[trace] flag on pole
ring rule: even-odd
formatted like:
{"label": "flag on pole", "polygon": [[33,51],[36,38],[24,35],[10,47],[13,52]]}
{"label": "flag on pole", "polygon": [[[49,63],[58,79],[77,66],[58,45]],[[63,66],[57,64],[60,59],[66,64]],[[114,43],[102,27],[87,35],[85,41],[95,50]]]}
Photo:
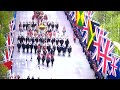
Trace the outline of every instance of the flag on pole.
{"label": "flag on pole", "polygon": [[102,38],[103,36],[107,38],[108,33],[103,29],[98,26],[95,25],[95,32],[96,32],[93,45],[94,47],[93,56],[91,57],[95,60],[96,60],[100,61],[99,60],[100,56],[99,58],[100,53],[100,49],[102,41]]}
{"label": "flag on pole", "polygon": [[86,45],[88,41],[88,29],[89,31],[88,24],[88,16],[85,16],[84,25],[82,31],[82,38],[83,36],[82,40],[84,43]]}
{"label": "flag on pole", "polygon": [[107,74],[107,71],[109,71],[109,68],[108,63],[111,63],[112,59],[112,52],[114,48],[114,44],[107,38],[106,37],[102,37],[102,39],[100,51],[99,57],[100,57],[98,69],[98,71],[104,74]]}
{"label": "flag on pole", "polygon": [[76,25],[81,28],[84,24],[84,11],[76,11]]}

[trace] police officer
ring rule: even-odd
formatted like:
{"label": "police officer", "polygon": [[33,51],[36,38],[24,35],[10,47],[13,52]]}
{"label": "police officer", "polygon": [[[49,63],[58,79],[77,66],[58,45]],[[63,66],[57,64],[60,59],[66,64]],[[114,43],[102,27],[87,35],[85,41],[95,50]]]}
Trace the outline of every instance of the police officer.
{"label": "police officer", "polygon": [[72,51],[72,47],[70,45],[68,48],[68,55],[70,58],[70,54]]}
{"label": "police officer", "polygon": [[26,46],[24,42],[22,44],[23,52],[25,52],[25,50]]}
{"label": "police officer", "polygon": [[32,41],[29,46],[31,50],[31,54],[32,52],[33,46]]}
{"label": "police officer", "polygon": [[17,45],[18,49],[18,52],[20,52],[21,45],[19,41]]}
{"label": "police officer", "polygon": [[37,48],[37,44],[35,42],[34,47],[35,53],[36,55]]}
{"label": "police officer", "polygon": [[29,51],[29,43],[26,44],[27,54]]}

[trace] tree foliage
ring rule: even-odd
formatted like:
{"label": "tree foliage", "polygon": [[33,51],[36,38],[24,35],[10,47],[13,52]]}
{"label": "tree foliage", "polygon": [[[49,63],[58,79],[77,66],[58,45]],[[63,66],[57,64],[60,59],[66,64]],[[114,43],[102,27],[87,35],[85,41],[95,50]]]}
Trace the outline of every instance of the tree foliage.
{"label": "tree foliage", "polygon": [[[2,59],[4,58],[2,58],[5,48],[5,44],[7,39],[5,37],[9,32],[10,31],[9,28],[9,24],[11,20],[13,17],[13,11],[0,11],[0,61],[4,61]],[[0,79],[6,78],[5,77],[6,75],[8,70],[7,67],[2,64],[0,64]]]}
{"label": "tree foliage", "polygon": [[[96,11],[93,17],[93,20],[95,20],[99,22],[100,22],[101,26],[107,31],[109,32],[108,36],[112,41],[116,41],[116,42],[120,43],[120,11]],[[115,48],[114,52],[119,55],[120,55],[120,50],[117,50],[119,49],[115,47]]]}
{"label": "tree foliage", "polygon": [[0,64],[0,79],[5,79],[7,76],[8,69],[4,64]]}

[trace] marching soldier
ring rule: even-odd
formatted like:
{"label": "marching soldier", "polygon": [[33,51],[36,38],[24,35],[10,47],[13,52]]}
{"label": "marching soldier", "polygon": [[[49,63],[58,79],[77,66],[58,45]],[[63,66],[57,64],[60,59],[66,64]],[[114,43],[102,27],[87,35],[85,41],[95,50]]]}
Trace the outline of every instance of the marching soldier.
{"label": "marching soldier", "polygon": [[72,47],[70,45],[68,48],[68,55],[70,58],[70,54],[72,51]]}
{"label": "marching soldier", "polygon": [[51,57],[50,53],[47,53],[46,58],[47,67],[49,67],[49,65]]}
{"label": "marching soldier", "polygon": [[49,29],[51,25],[51,23],[49,22],[47,23],[48,29]]}
{"label": "marching soldier", "polygon": [[54,54],[54,50],[55,49],[51,48],[50,52],[53,56]]}
{"label": "marching soldier", "polygon": [[34,37],[31,38],[32,44],[33,44],[35,40],[34,41]]}
{"label": "marching soldier", "polygon": [[39,66],[40,64],[40,60],[41,58],[39,53],[37,57],[38,63]]}
{"label": "marching soldier", "polygon": [[54,60],[54,56],[55,55],[51,54],[51,63],[53,67]]}
{"label": "marching soldier", "polygon": [[23,52],[25,52],[25,50],[26,46],[24,42],[22,44]]}
{"label": "marching soldier", "polygon": [[38,37],[35,38],[36,43],[38,43]]}
{"label": "marching soldier", "polygon": [[26,39],[26,43],[29,42],[29,37],[27,35],[25,41]]}
{"label": "marching soldier", "polygon": [[57,37],[56,39],[56,45],[60,44],[59,43],[59,39]]}
{"label": "marching soldier", "polygon": [[17,41],[21,42],[20,41],[21,37],[19,36],[18,35]]}
{"label": "marching soldier", "polygon": [[28,22],[26,22],[26,30],[28,30],[28,26],[29,26]]}
{"label": "marching soldier", "polygon": [[64,41],[61,37],[60,41],[61,47],[63,45]]}
{"label": "marching soldier", "polygon": [[54,22],[52,22],[51,26],[52,28],[52,32],[54,28]]}
{"label": "marching soldier", "polygon": [[48,44],[47,47],[48,52],[50,52],[51,48],[50,44]]}
{"label": "marching soldier", "polygon": [[36,25],[33,20],[31,27],[32,27],[32,30],[34,30]]}
{"label": "marching soldier", "polygon": [[23,24],[23,30],[25,30],[26,25],[24,21]]}
{"label": "marching soldier", "polygon": [[69,43],[68,37],[65,42],[66,46],[66,49],[68,47]]}
{"label": "marching soldier", "polygon": [[26,44],[27,54],[29,51],[29,43]]}
{"label": "marching soldier", "polygon": [[54,41],[55,43],[55,38],[52,38],[51,42],[53,46]]}
{"label": "marching soldier", "polygon": [[44,65],[45,58],[45,54],[43,52],[42,57],[42,65]]}
{"label": "marching soldier", "polygon": [[31,54],[32,52],[33,46],[32,41],[29,46],[31,50]]}
{"label": "marching soldier", "polygon": [[50,42],[50,37],[47,38],[47,43]]}
{"label": "marching soldier", "polygon": [[36,55],[37,48],[37,44],[35,42],[34,47],[35,53]]}
{"label": "marching soldier", "polygon": [[18,52],[20,52],[21,45],[19,41],[17,45],[18,49]]}
{"label": "marching soldier", "polygon": [[58,31],[58,28],[59,26],[57,22],[55,26],[56,27],[56,31]]}
{"label": "marching soldier", "polygon": [[56,47],[54,42],[53,46],[54,54],[55,54]]}
{"label": "marching soldier", "polygon": [[60,54],[61,50],[59,49],[61,49],[59,44],[57,47],[58,52],[58,56],[60,56]]}
{"label": "marching soldier", "polygon": [[20,21],[19,26],[19,30],[21,33],[22,27],[22,25]]}
{"label": "marching soldier", "polygon": [[63,54],[64,57],[66,53],[66,49],[67,49],[65,45],[64,44],[62,48]]}
{"label": "marching soldier", "polygon": [[22,42],[25,41],[25,38],[22,36],[21,35],[20,43],[24,43]]}

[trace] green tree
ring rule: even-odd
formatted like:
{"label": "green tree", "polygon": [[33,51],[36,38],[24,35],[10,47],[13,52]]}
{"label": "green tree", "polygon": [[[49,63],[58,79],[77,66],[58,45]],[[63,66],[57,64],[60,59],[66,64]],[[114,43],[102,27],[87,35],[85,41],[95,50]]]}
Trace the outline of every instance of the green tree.
{"label": "green tree", "polygon": [[[116,41],[116,42],[120,43],[120,37],[119,39],[120,35],[120,32],[119,34],[120,30],[120,11],[96,11],[93,17],[93,20],[97,20],[96,21],[100,22],[100,23],[105,30],[109,32],[108,36],[112,41]],[[114,52],[119,55],[120,55],[120,49],[119,51],[117,47],[116,46]]]}
{"label": "green tree", "polygon": [[[4,61],[1,59],[3,59],[3,55],[5,48],[5,44],[7,39],[4,37],[9,33],[10,29],[9,31],[9,25],[10,21],[13,17],[13,13],[15,12],[12,11],[0,11],[0,61]],[[0,79],[1,79],[5,78],[8,70],[7,67],[2,64],[0,64]]]}
{"label": "green tree", "polygon": [[7,76],[8,69],[4,64],[0,64],[0,79],[5,79]]}

